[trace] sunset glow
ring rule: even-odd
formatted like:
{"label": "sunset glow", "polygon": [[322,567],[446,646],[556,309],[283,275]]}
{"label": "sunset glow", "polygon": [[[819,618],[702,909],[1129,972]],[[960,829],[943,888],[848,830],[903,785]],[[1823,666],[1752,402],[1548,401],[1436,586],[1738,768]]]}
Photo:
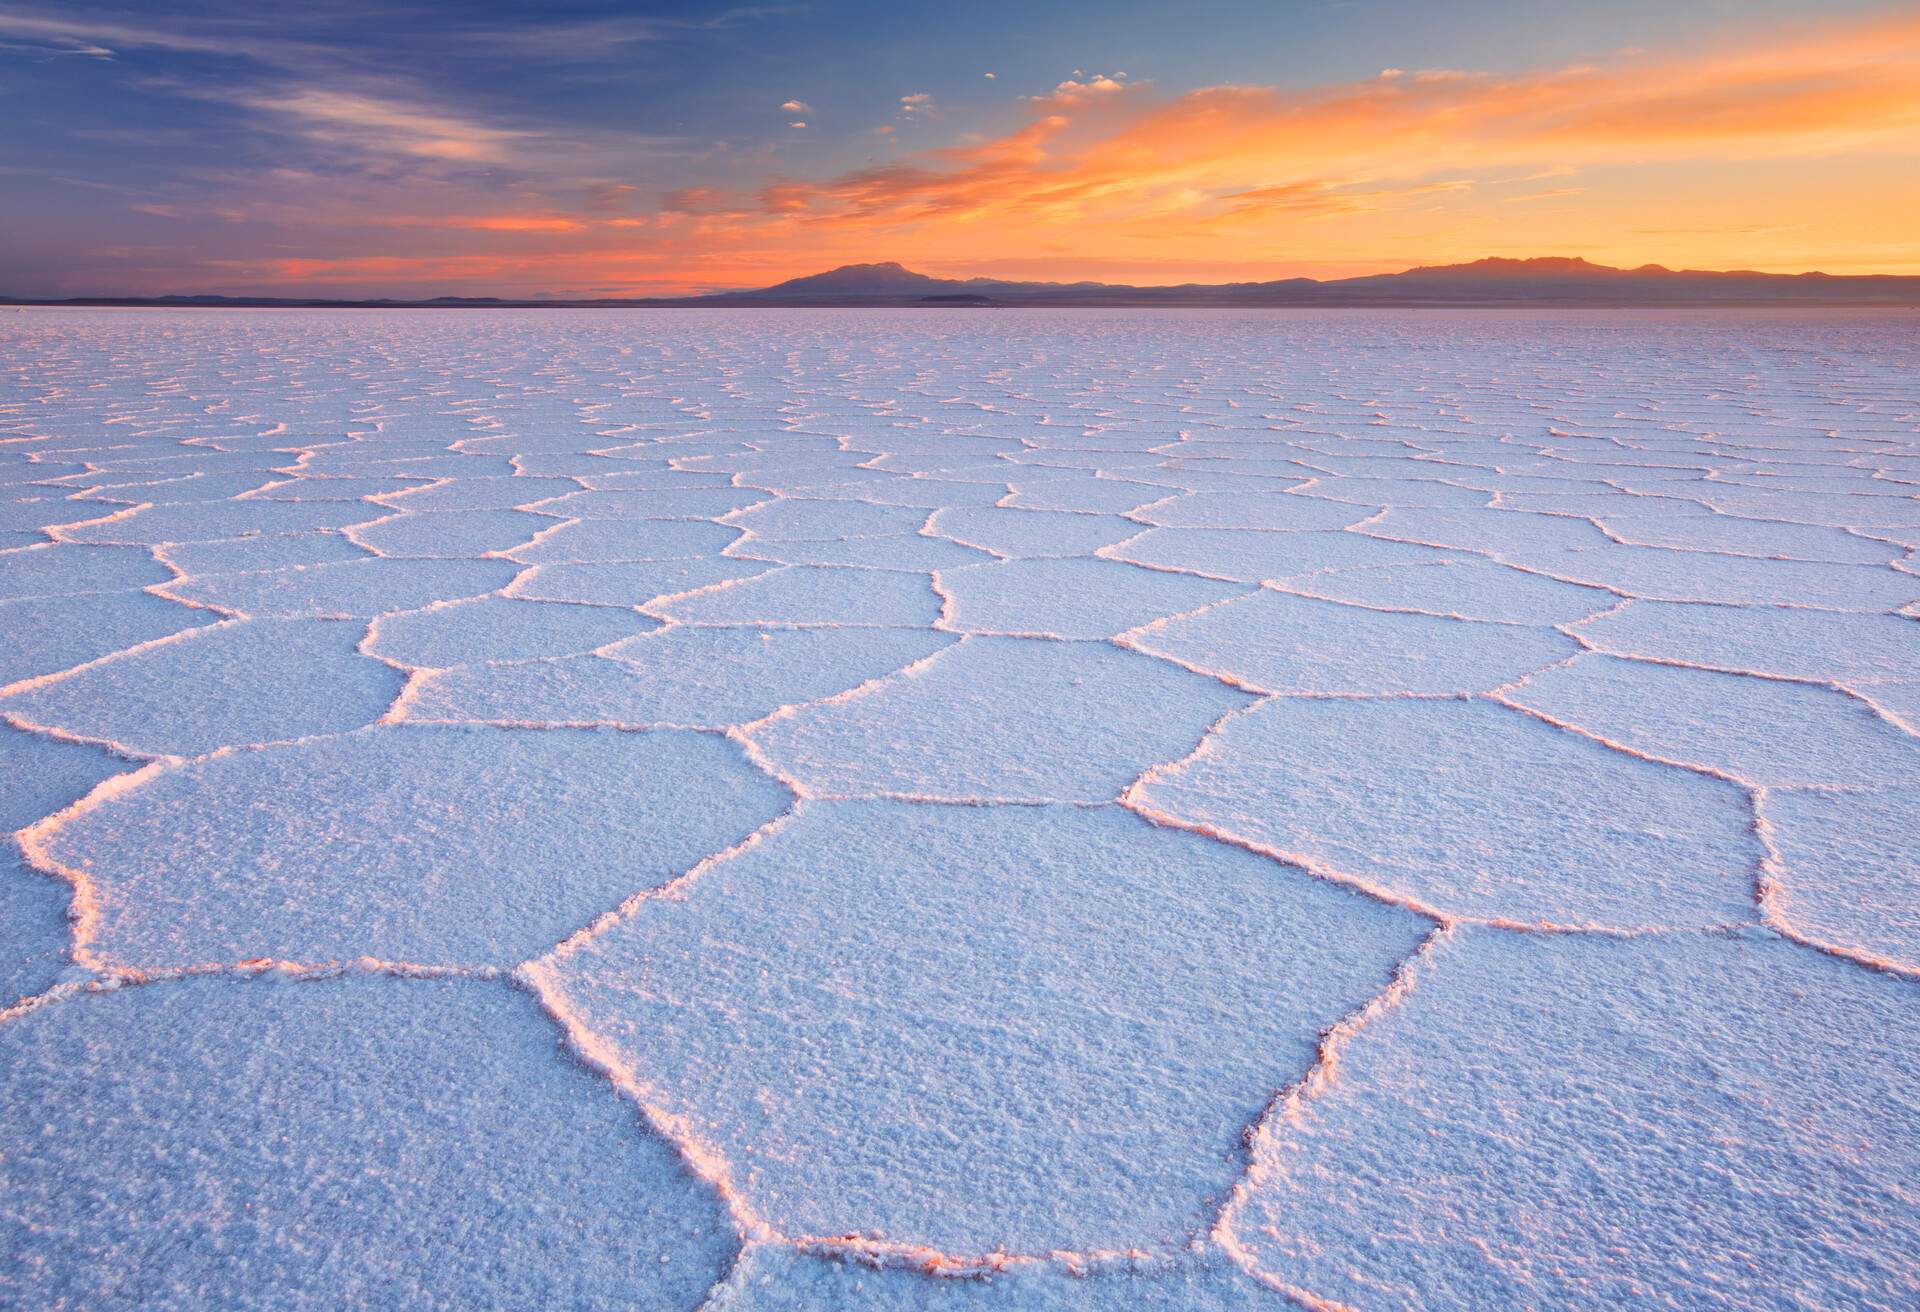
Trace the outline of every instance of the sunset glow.
{"label": "sunset glow", "polygon": [[[895,259],[937,275],[1168,282],[1348,275],[1488,256],[1581,255],[1605,264],[1920,273],[1920,19],[1911,12],[1755,6],[1739,23],[1684,22],[1623,6],[1562,33],[1518,33],[1491,6],[1461,16],[1447,41],[1405,32],[1395,5],[1219,13],[1204,38],[1187,19],[1050,20],[1041,46],[958,68],[939,24],[833,6],[623,17],[595,4],[397,26],[382,36],[335,17],[286,28],[204,4],[157,16],[85,6],[0,9],[0,57],[12,131],[0,167],[13,238],[0,258],[0,290],[20,294],[259,292],[362,295],[676,293],[766,283],[848,262]],[[1460,59],[1438,68],[1407,57],[1418,48]],[[846,81],[862,54],[887,69]]]}

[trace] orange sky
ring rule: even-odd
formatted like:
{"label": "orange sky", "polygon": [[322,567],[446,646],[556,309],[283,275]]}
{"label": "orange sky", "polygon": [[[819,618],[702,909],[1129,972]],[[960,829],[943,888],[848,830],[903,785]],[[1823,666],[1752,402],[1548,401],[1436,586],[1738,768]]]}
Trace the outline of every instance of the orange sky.
{"label": "orange sky", "polygon": [[[811,177],[774,157],[716,165],[713,181],[654,193],[629,185],[587,193],[540,161],[560,144],[542,133],[377,97],[298,91],[258,104],[332,149],[376,139],[418,163],[485,167],[510,184],[491,188],[455,173],[436,187],[413,185],[404,171],[336,196],[295,170],[260,179],[197,216],[193,204],[149,207],[173,220],[271,225],[272,247],[203,258],[201,282],[237,286],[647,293],[758,285],[848,262],[892,259],[934,274],[1162,282],[1342,275],[1500,255],[1578,254],[1602,263],[1920,273],[1920,14],[1803,23],[1661,51],[1625,50],[1582,65],[1497,74],[1460,70],[1386,70],[1366,80],[1287,87],[1236,85],[1185,89],[1087,73],[1020,102],[1017,121],[992,133],[879,154],[866,166]],[[892,124],[860,128],[890,146]]]}

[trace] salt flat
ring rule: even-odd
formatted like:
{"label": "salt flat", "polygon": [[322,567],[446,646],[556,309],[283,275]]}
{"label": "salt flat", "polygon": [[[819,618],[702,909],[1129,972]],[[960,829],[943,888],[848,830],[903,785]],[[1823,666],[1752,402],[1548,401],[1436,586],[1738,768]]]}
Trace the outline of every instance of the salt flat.
{"label": "salt flat", "polygon": [[1899,313],[295,312],[28,311],[0,329],[0,1239],[1,1303],[28,1308],[634,1307],[651,1309],[1908,1308],[1920,1303],[1920,316]]}

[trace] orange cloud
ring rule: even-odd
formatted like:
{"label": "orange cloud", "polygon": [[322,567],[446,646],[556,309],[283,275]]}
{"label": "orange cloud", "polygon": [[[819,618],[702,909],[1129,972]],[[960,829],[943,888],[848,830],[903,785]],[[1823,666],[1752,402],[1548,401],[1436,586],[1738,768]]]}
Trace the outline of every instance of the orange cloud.
{"label": "orange cloud", "polygon": [[[1156,104],[1109,78],[1063,85],[1028,126],[984,146],[926,155],[916,162],[850,173],[812,187],[810,208],[821,218],[934,217],[1058,223],[1121,220],[1133,215],[1245,213],[1255,198],[1310,200],[1313,204],[1268,206],[1268,214],[1322,212],[1354,178],[1375,181],[1534,164],[1571,168],[1709,158],[1759,159],[1859,151],[1915,155],[1920,143],[1920,18],[1879,22],[1751,49],[1680,59],[1625,59],[1608,68],[1583,67],[1508,77],[1445,71],[1377,79],[1298,92],[1254,87],[1211,87]],[[1105,104],[1090,122],[1079,111],[1093,87],[1103,87]]]}
{"label": "orange cloud", "polygon": [[[1920,268],[1920,16],[1780,29],[1767,40],[1679,55],[1622,54],[1606,64],[1507,74],[1418,69],[1307,89],[1220,85],[1169,97],[1121,75],[1082,74],[1027,102],[1024,122],[989,141],[926,151],[823,178],[772,178],[744,188],[690,185],[668,193],[642,232],[610,233],[605,219],[559,214],[440,220],[443,226],[556,240],[545,252],[413,261],[408,274],[424,278],[525,278],[540,286],[694,288],[761,283],[850,260],[899,259],[945,272],[1151,280],[1353,272],[1489,254],[1581,253],[1599,259],[1761,267]],[[401,115],[396,126],[417,151],[504,149],[506,143]],[[374,264],[344,258],[280,262],[281,277],[377,276]],[[360,109],[307,107],[316,125],[357,120]],[[932,101],[918,93],[900,98],[908,118],[926,114]],[[593,231],[603,240],[564,244],[560,239]]]}
{"label": "orange cloud", "polygon": [[451,228],[482,232],[538,234],[573,233],[586,231],[596,221],[554,214],[495,214],[491,215],[461,215],[422,217],[392,217],[384,221],[395,226]]}

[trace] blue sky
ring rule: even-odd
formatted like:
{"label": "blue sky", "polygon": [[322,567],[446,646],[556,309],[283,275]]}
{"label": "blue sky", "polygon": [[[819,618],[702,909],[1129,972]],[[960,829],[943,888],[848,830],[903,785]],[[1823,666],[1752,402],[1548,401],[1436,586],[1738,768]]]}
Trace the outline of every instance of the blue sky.
{"label": "blue sky", "polygon": [[[1057,4],[449,5],[337,3],[282,9],[217,2],[0,8],[0,197],[12,236],[0,252],[0,291],[255,290],[296,280],[315,292],[466,290],[490,277],[506,291],[666,290],[783,276],[850,253],[1010,271],[1023,261],[1077,276],[1065,215],[1021,247],[930,223],[924,209],[860,230],[845,207],[874,211],[870,170],[942,171],[1051,119],[1040,176],[1064,176],[1134,122],[1221,87],[1308,102],[1395,70],[1497,81],[1574,67],[1608,72],[1614,97],[1637,61],[1672,63],[1756,37],[1787,48],[1805,32],[1899,15],[1882,7],[1795,4],[1398,3]],[[1376,262],[1298,206],[1246,239],[1250,272],[1390,265],[1502,225],[1478,222],[1438,185],[1486,153],[1473,139],[1449,144],[1462,166],[1436,158],[1425,182],[1403,161],[1309,170],[1278,118],[1269,159],[1240,157],[1244,179],[1208,174],[1193,204],[1212,204],[1264,188],[1306,186],[1368,201],[1335,209],[1347,217],[1395,208],[1411,221],[1384,232]],[[1131,248],[1102,247],[1099,262],[1170,271],[1232,263],[1189,224],[1181,241],[1171,223],[1132,231]],[[1672,163],[1665,145],[1642,161],[1616,151],[1579,164],[1540,161],[1539,174]],[[588,262],[617,237],[622,273],[597,283]],[[1707,142],[1692,159],[1708,166],[1765,152],[1715,155]],[[1861,153],[1853,135],[1820,138],[1849,159]],[[1881,247],[1854,241],[1869,264]],[[1798,152],[1831,163],[1834,149]]]}

